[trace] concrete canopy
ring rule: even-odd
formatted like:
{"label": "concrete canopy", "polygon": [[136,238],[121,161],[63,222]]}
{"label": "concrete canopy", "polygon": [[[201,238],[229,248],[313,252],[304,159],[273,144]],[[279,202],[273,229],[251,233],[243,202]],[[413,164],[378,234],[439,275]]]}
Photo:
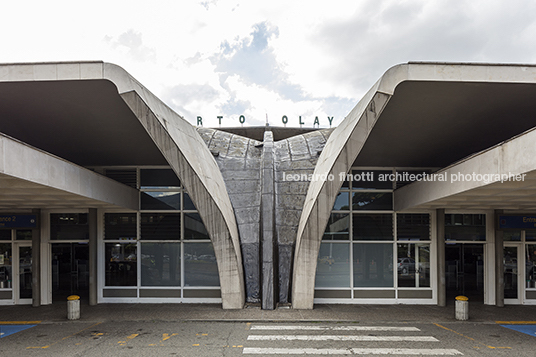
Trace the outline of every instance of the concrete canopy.
{"label": "concrete canopy", "polygon": [[0,111],[0,131],[26,143],[80,165],[170,165],[187,189],[199,212],[212,240],[219,270],[223,308],[241,308],[244,304],[244,287],[241,256],[236,221],[222,176],[212,155],[195,129],[152,94],[125,71],[116,65],[100,62],[8,64],[0,66],[0,91],[2,103]]}
{"label": "concrete canopy", "polygon": [[319,180],[311,182],[299,224],[294,262],[292,296],[294,308],[313,308],[315,271],[320,244],[329,213],[342,184],[339,174],[347,172],[353,166],[443,167],[474,153],[487,148],[533,127],[536,107],[532,99],[536,93],[536,66],[517,65],[455,64],[439,63],[411,63],[395,66],[386,72],[331,135],[320,157],[315,170],[316,177],[327,177],[332,173],[334,180]]}
{"label": "concrete canopy", "polygon": [[[166,165],[167,163],[158,149],[128,107],[117,94],[117,87],[107,79],[38,80],[24,81],[16,77],[9,81],[3,81],[0,75],[0,119],[0,132],[82,166]],[[0,66],[0,71],[6,67]]]}
{"label": "concrete canopy", "polygon": [[485,210],[498,209],[514,211],[536,211],[536,144],[536,129],[532,129],[524,133],[494,147],[472,156],[436,172],[439,176],[444,174],[448,181],[428,181],[414,182],[395,191],[395,210],[400,211],[407,209],[435,209],[439,208],[463,210]]}
{"label": "concrete canopy", "polygon": [[534,114],[536,113],[536,83],[477,82],[451,81],[421,81],[404,81],[397,86],[356,160],[355,166],[444,167],[476,152],[483,150],[523,132],[535,126]]}
{"label": "concrete canopy", "polygon": [[13,212],[28,209],[42,208],[49,209],[90,208],[119,208],[136,210],[138,206],[139,195],[137,190],[117,182],[111,179],[27,145],[4,135],[0,135],[0,209]]}

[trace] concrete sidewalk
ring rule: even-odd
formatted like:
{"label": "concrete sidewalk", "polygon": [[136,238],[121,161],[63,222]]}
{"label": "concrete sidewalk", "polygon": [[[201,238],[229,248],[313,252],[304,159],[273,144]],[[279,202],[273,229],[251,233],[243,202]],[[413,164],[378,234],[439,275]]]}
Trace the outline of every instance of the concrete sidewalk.
{"label": "concrete sidewalk", "polygon": [[[263,321],[296,322],[303,321],[389,323],[421,322],[423,323],[454,322],[454,304],[443,307],[424,305],[349,305],[345,304],[315,305],[313,310],[278,309],[273,311],[265,310],[255,307],[250,307],[240,310],[223,310],[220,304],[102,304],[95,306],[90,306],[81,302],[81,321],[207,321]],[[66,302],[38,307],[24,306],[0,306],[0,323],[7,321],[37,321],[54,323],[67,321],[66,314]],[[474,303],[469,307],[470,323],[494,323],[498,321],[536,321],[536,306],[507,306],[502,308]]]}

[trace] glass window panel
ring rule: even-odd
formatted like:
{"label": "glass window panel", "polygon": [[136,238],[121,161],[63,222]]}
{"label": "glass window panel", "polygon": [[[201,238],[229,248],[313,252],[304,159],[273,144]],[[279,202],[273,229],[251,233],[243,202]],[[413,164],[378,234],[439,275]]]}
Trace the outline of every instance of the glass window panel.
{"label": "glass window panel", "polygon": [[353,261],[354,287],[394,287],[393,278],[393,245],[382,243],[354,243],[353,248]]}
{"label": "glass window panel", "polygon": [[486,228],[485,215],[481,214],[445,214],[445,240],[468,241],[486,241]]}
{"label": "glass window panel", "polygon": [[104,235],[107,240],[137,240],[137,222],[135,213],[105,213],[105,230]]}
{"label": "glass window panel", "polygon": [[340,188],[345,189],[349,189],[350,185],[349,181],[345,179],[342,184],[342,187]]}
{"label": "glass window panel", "polygon": [[417,263],[418,261],[417,271],[418,275],[419,287],[430,287],[430,244],[418,244],[416,245],[418,252],[418,256]]}
{"label": "glass window panel", "polygon": [[525,240],[528,241],[536,241],[536,230],[526,230],[525,233]]}
{"label": "glass window panel", "polygon": [[11,288],[12,280],[12,243],[0,243],[0,288]]}
{"label": "glass window panel", "polygon": [[527,288],[536,288],[536,244],[526,244],[526,274]]}
{"label": "glass window panel", "polygon": [[393,229],[392,214],[353,214],[353,240],[393,240]]}
{"label": "glass window panel", "polygon": [[210,239],[210,238],[203,222],[199,214],[200,213],[184,213],[184,239]]}
{"label": "glass window panel", "polygon": [[390,170],[352,170],[352,173],[350,177],[347,176],[347,179],[351,179],[352,189],[393,189],[393,183],[389,176],[394,173]]}
{"label": "glass window panel", "polygon": [[180,192],[154,191],[156,192],[141,192],[141,210],[180,210]]}
{"label": "glass window panel", "polygon": [[398,280],[398,287],[430,287],[430,244],[397,244],[398,252],[397,266]]}
{"label": "glass window panel", "polygon": [[430,240],[430,219],[429,214],[397,214],[397,240]]}
{"label": "glass window panel", "polygon": [[105,243],[105,286],[137,286],[137,247],[136,243]]}
{"label": "glass window panel", "polygon": [[349,235],[350,215],[347,213],[331,213],[326,229],[324,233],[323,240],[349,240]]}
{"label": "glass window panel", "polygon": [[17,229],[16,232],[16,240],[32,240],[32,230],[30,229]]}
{"label": "glass window panel", "polygon": [[147,188],[175,188],[180,187],[180,181],[172,169],[141,169],[140,172],[140,181],[142,189]]}
{"label": "glass window panel", "polygon": [[321,243],[318,257],[315,284],[316,287],[350,287],[350,275],[349,252],[349,247],[348,243]]}
{"label": "glass window panel", "polygon": [[0,231],[0,240],[10,240],[12,239],[11,234],[11,229],[3,229],[1,230]]}
{"label": "glass window panel", "polygon": [[171,214],[161,213],[141,213],[141,233],[140,240],[180,240],[180,214],[178,213]]}
{"label": "glass window panel", "polygon": [[353,192],[352,197],[352,206],[353,210],[393,210],[393,204],[392,193],[380,192]]}
{"label": "glass window panel", "polygon": [[507,230],[503,231],[503,241],[521,241],[521,231],[515,230]]}
{"label": "glass window panel", "polygon": [[342,191],[344,192],[339,192],[336,198],[334,205],[333,210],[349,210],[349,192],[346,192]]}
{"label": "glass window panel", "polygon": [[85,214],[72,213],[74,214],[50,214],[50,240],[85,240],[89,239],[88,215],[84,213]]}
{"label": "glass window panel", "polygon": [[105,175],[110,178],[114,180],[129,186],[133,188],[137,188],[137,174],[136,169],[105,169]]}
{"label": "glass window panel", "polygon": [[205,243],[184,243],[184,279],[185,286],[220,286],[217,263],[213,247],[211,242]]}
{"label": "glass window panel", "polygon": [[184,205],[183,209],[186,210],[196,210],[196,208],[194,204],[189,195],[185,192],[183,194]]}
{"label": "glass window panel", "polygon": [[463,225],[473,225],[473,221],[472,216],[474,215],[468,214],[464,214],[463,217]]}
{"label": "glass window panel", "polygon": [[472,214],[474,215],[470,215],[472,219],[472,224],[475,225],[480,226],[484,225],[485,227],[485,215],[481,214]]}
{"label": "glass window panel", "polygon": [[416,287],[415,276],[415,268],[414,249],[411,249],[413,245],[411,244],[397,244],[398,257],[397,261],[398,281],[398,287]]}
{"label": "glass window panel", "polygon": [[520,266],[518,260],[518,246],[504,246],[503,251],[503,259],[504,263],[503,267],[504,275],[504,298],[508,299],[509,298],[518,299],[518,274],[520,274],[519,270]]}
{"label": "glass window panel", "polygon": [[180,287],[180,271],[181,267],[180,254],[180,243],[141,243],[141,286],[176,286]]}
{"label": "glass window panel", "polygon": [[32,246],[18,246],[19,260],[19,298],[24,299],[32,299],[32,274],[33,276],[32,267]]}

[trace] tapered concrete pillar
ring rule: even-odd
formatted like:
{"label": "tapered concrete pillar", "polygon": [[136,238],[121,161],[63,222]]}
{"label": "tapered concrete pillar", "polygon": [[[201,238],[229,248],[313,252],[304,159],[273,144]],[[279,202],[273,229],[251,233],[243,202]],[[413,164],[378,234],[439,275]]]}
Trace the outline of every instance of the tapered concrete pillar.
{"label": "tapered concrete pillar", "polygon": [[504,271],[503,256],[504,252],[503,241],[503,231],[497,228],[498,216],[504,212],[501,210],[495,210],[495,273],[496,295],[496,306],[500,307],[504,307]]}
{"label": "tapered concrete pillar", "polygon": [[37,228],[32,229],[32,291],[32,306],[37,307],[41,305],[41,289],[40,278],[41,274],[40,265],[40,259],[41,233],[40,225],[41,225],[40,209],[32,209],[32,214],[36,215],[37,219]]}
{"label": "tapered concrete pillar", "polygon": [[274,202],[275,198],[274,179],[274,162],[273,153],[274,149],[273,136],[272,131],[265,131],[262,160],[262,174],[261,178],[262,190],[261,202],[262,212],[261,210],[262,226],[262,309],[274,310],[276,302],[275,299],[276,293],[275,289],[276,283],[275,279],[277,266],[274,258],[275,254],[274,225]]}
{"label": "tapered concrete pillar", "polygon": [[436,209],[436,221],[437,255],[436,257],[437,261],[437,278],[438,284],[437,291],[438,297],[437,302],[438,306],[446,306],[446,290],[445,267],[445,209]]}
{"label": "tapered concrete pillar", "polygon": [[97,305],[97,209],[91,207],[88,212],[89,240],[88,244],[89,246],[89,305]]}

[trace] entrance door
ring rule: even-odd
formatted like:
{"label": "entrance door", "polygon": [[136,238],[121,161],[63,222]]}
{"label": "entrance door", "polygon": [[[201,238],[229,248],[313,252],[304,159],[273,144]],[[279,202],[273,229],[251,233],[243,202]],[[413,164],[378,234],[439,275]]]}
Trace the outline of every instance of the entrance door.
{"label": "entrance door", "polygon": [[446,264],[445,269],[447,296],[449,299],[459,295],[463,295],[469,297],[470,301],[483,301],[484,295],[484,263],[483,256],[484,251],[483,244],[455,243],[457,244],[447,244],[445,251]]}
{"label": "entrance door", "polygon": [[16,243],[14,251],[14,272],[19,272],[15,275],[16,281],[13,282],[15,302],[15,304],[32,304],[32,250],[31,243]]}
{"label": "entrance door", "polygon": [[520,268],[520,265],[522,258],[520,254],[521,249],[521,245],[509,244],[505,244],[503,251],[504,286],[504,293],[505,303],[519,304],[522,303],[522,272]]}
{"label": "entrance door", "polygon": [[51,243],[52,255],[52,297],[53,301],[66,301],[66,298],[71,295],[77,295],[84,299],[88,298],[89,294],[89,251],[87,243]]}

